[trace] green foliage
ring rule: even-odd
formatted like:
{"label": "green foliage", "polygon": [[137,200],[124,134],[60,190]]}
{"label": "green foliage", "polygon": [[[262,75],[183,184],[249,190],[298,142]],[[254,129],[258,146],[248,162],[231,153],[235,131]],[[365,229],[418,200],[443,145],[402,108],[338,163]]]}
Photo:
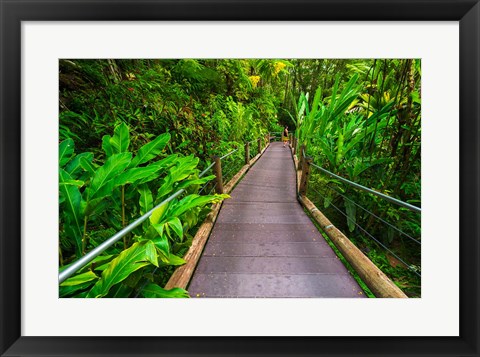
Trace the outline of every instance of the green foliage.
{"label": "green foliage", "polygon": [[89,292],[86,297],[94,297],[96,298],[106,296],[111,288],[124,280],[134,272],[141,268],[150,264],[158,266],[157,255],[155,251],[156,248],[153,242],[149,241],[142,242],[136,243],[129,248],[120,253],[108,266],[102,273],[102,277],[97,282]]}
{"label": "green foliage", "polygon": [[[94,163],[92,153],[81,153],[75,156],[73,139],[66,139],[59,144],[60,232],[60,255],[63,259],[74,253],[74,257],[79,257],[111,236],[110,226],[116,231],[138,216],[150,211],[164,199],[180,189],[185,189],[208,182],[213,176],[198,178],[198,158],[173,154],[169,155],[164,152],[170,138],[170,134],[163,134],[140,147],[136,153],[128,151],[131,140],[130,129],[124,122],[114,128],[114,137],[103,136],[104,160]],[[144,279],[149,279],[153,285],[156,278],[152,275],[153,268],[159,269],[158,275],[166,274],[168,266],[177,266],[186,263],[171,251],[173,244],[184,242],[185,235],[202,208],[209,204],[218,202],[229,197],[224,195],[200,196],[192,192],[161,205],[153,211],[150,221],[135,229],[133,235],[114,245],[92,263],[61,284],[60,297],[128,297],[140,292]],[[177,290],[169,292],[156,291],[152,288],[148,296],[185,296],[186,292]]]}
{"label": "green foliage", "polygon": [[[135,152],[142,144],[151,142],[150,134],[155,138],[164,133],[170,133],[169,150],[186,155],[193,154],[205,161],[218,152],[216,146],[223,141],[242,142],[255,139],[267,133],[270,126],[277,122],[277,106],[281,101],[286,69],[275,70],[280,62],[288,68],[288,62],[283,60],[272,60],[273,78],[254,89],[249,78],[257,68],[256,60],[222,60],[172,59],[168,60],[60,60],[60,131],[62,140],[69,138],[74,139],[79,152],[93,152],[98,159],[100,154],[108,157],[115,153],[125,152],[123,145],[127,145],[128,150]],[[121,141],[120,131],[112,137],[108,136],[120,122],[128,125],[131,137],[130,144]],[[117,129],[125,131],[125,126]],[[133,158],[132,167],[137,162]]]}
{"label": "green foliage", "polygon": [[[335,76],[325,74],[324,82],[321,77],[318,83],[332,83],[331,87],[320,86],[315,88],[315,96],[310,100],[308,93],[299,92],[292,117],[296,123],[296,134],[299,144],[306,144],[306,154],[313,157],[313,162],[338,175],[396,198],[420,206],[420,72],[420,60],[353,60],[345,62]],[[332,222],[353,237],[359,236],[358,243],[362,249],[373,251],[382,246],[371,240],[359,226],[369,232],[397,255],[402,257],[413,266],[421,266],[420,247],[400,231],[420,241],[420,215],[400,208],[371,195],[367,195],[312,169],[309,196],[325,208],[325,212]],[[375,263],[397,281],[405,279],[404,286],[417,286],[416,280],[417,276],[397,262],[394,257],[387,260],[384,253],[382,260],[378,258]],[[302,62],[302,67],[294,69],[297,78],[312,66],[312,72],[323,73],[330,68],[337,68],[342,62],[324,60],[311,63]],[[375,217],[371,213],[397,227],[393,229]],[[410,293],[415,297],[420,291],[415,287]],[[370,212],[360,209],[352,201]]]}
{"label": "green foliage", "polygon": [[189,297],[188,293],[184,290],[179,288],[174,288],[169,290],[161,288],[157,285],[152,284],[148,284],[148,285],[144,287],[142,291],[142,295],[146,298],[187,298]]}

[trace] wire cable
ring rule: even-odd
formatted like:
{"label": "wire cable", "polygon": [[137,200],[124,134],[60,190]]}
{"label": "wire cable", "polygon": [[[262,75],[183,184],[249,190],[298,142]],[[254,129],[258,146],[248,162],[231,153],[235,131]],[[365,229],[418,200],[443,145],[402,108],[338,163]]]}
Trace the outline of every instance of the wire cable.
{"label": "wire cable", "polygon": [[201,188],[198,193],[200,196],[201,192],[202,192],[210,185],[211,185],[213,181],[208,181],[210,182],[205,183]]}
{"label": "wire cable", "polygon": [[231,155],[239,150],[238,148],[234,150],[224,155],[225,156],[220,157],[220,160],[222,160]]}
{"label": "wire cable", "polygon": [[341,193],[340,192],[329,185],[324,185],[328,188],[332,190],[341,196],[345,199],[352,203],[363,210],[376,218],[385,224],[389,226],[400,233],[404,235],[410,239],[418,244],[421,244],[421,242],[412,237],[408,234],[404,232],[392,224],[384,220],[378,216],[362,206],[357,203]]}
{"label": "wire cable", "polygon": [[[353,222],[356,226],[364,232],[377,243],[382,247],[389,252],[405,265],[410,270],[418,276],[421,277],[421,274],[420,274],[410,267],[412,266],[406,262],[398,256],[381,242],[362,227],[357,223]],[[349,220],[351,219],[340,209],[335,205],[332,203],[330,203],[335,209]],[[312,190],[323,198],[326,199],[326,197],[322,195],[322,194],[315,190]]]}
{"label": "wire cable", "polygon": [[200,178],[207,172],[216,164],[214,163],[212,163],[200,173],[198,177]]}
{"label": "wire cable", "polygon": [[398,205],[409,209],[414,212],[421,213],[421,208],[412,205],[384,194],[351,181],[333,173],[313,163],[310,165],[329,175],[336,178],[341,181],[350,185],[356,188],[385,199]]}

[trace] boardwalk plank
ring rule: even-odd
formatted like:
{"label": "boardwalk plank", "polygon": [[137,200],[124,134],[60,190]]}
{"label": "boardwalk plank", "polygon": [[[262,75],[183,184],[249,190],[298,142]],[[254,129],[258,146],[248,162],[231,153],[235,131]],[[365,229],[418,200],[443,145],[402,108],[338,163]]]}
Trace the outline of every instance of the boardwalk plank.
{"label": "boardwalk plank", "polygon": [[241,242],[250,243],[254,242],[261,243],[276,242],[280,243],[283,242],[287,243],[294,242],[314,242],[323,241],[323,237],[319,237],[318,232],[315,227],[305,227],[305,225],[293,225],[293,224],[282,226],[277,224],[267,225],[263,224],[251,225],[246,226],[244,230],[239,231],[239,224],[223,224],[216,231],[212,232],[209,242],[206,248],[211,244],[218,242]]}
{"label": "boardwalk plank", "polygon": [[283,275],[261,274],[234,274],[218,273],[216,274],[195,274],[195,280],[191,285],[190,291],[193,297],[236,298],[351,298],[361,298],[365,297],[364,293],[359,289],[357,285],[353,284],[350,276],[346,275],[326,274],[311,274]]}
{"label": "boardwalk plank", "polygon": [[292,256],[274,257],[270,256],[256,257],[244,256],[240,257],[236,256],[232,257],[212,256],[203,256],[197,267],[196,272],[203,273],[244,273],[257,274],[261,273],[266,274],[327,274],[348,274],[348,270],[344,267],[337,264],[338,257],[304,257]]}
{"label": "boardwalk plank", "polygon": [[226,200],[223,205],[214,228],[188,288],[192,297],[348,297],[352,298],[365,297],[361,289],[329,246],[303,210],[296,197],[296,176],[290,151],[280,143],[272,143],[262,156],[233,191],[230,199]]}
{"label": "boardwalk plank", "polygon": [[274,242],[268,241],[265,243],[261,243],[257,242],[253,243],[237,242],[220,242],[211,243],[205,250],[203,254],[204,257],[209,256],[242,257],[328,257],[336,257],[335,253],[330,249],[328,249],[323,245],[316,242]]}

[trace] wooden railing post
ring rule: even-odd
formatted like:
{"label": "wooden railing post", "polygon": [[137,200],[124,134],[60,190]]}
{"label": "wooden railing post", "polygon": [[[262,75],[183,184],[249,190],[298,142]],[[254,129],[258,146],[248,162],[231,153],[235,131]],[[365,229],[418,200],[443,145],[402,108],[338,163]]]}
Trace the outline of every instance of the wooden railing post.
{"label": "wooden railing post", "polygon": [[303,153],[304,153],[306,148],[305,145],[306,144],[302,144],[298,153],[299,164],[297,169],[300,170],[304,169],[303,168],[303,160],[304,162]]}
{"label": "wooden railing post", "polygon": [[297,139],[294,135],[293,137],[292,148],[292,152],[294,156],[296,153],[296,143]]}
{"label": "wooden railing post", "polygon": [[247,166],[250,162],[250,146],[249,142],[246,142],[245,145],[245,163]]}
{"label": "wooden railing post", "polygon": [[308,182],[310,174],[310,168],[312,161],[312,157],[308,157],[303,160],[302,173],[300,182],[299,193],[300,196],[305,196],[307,191],[308,186]]}
{"label": "wooden railing post", "polygon": [[262,153],[261,152],[261,145],[262,147],[261,142],[261,138],[259,138],[258,141],[258,154]]}
{"label": "wooden railing post", "polygon": [[216,177],[215,188],[216,193],[221,194],[223,194],[224,191],[223,186],[222,169],[221,164],[221,160],[219,156],[215,155],[214,157],[213,155],[214,165],[214,173]]}

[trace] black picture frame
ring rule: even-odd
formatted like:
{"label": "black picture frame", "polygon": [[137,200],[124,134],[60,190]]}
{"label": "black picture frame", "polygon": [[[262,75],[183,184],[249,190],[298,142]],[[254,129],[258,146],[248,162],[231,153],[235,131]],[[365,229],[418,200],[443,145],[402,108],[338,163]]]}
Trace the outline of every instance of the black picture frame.
{"label": "black picture frame", "polygon": [[[269,0],[152,0],[95,1],[57,0],[0,0],[1,23],[0,132],[0,295],[0,352],[2,356],[135,356],[152,355],[173,356],[214,355],[257,356],[261,355],[378,356],[479,356],[479,226],[479,126],[480,6],[477,0]],[[21,175],[21,21],[66,21],[82,21],[221,20],[249,20],[270,21],[274,20],[345,21],[459,21],[460,29],[460,288],[460,337],[22,337],[21,332]]]}

